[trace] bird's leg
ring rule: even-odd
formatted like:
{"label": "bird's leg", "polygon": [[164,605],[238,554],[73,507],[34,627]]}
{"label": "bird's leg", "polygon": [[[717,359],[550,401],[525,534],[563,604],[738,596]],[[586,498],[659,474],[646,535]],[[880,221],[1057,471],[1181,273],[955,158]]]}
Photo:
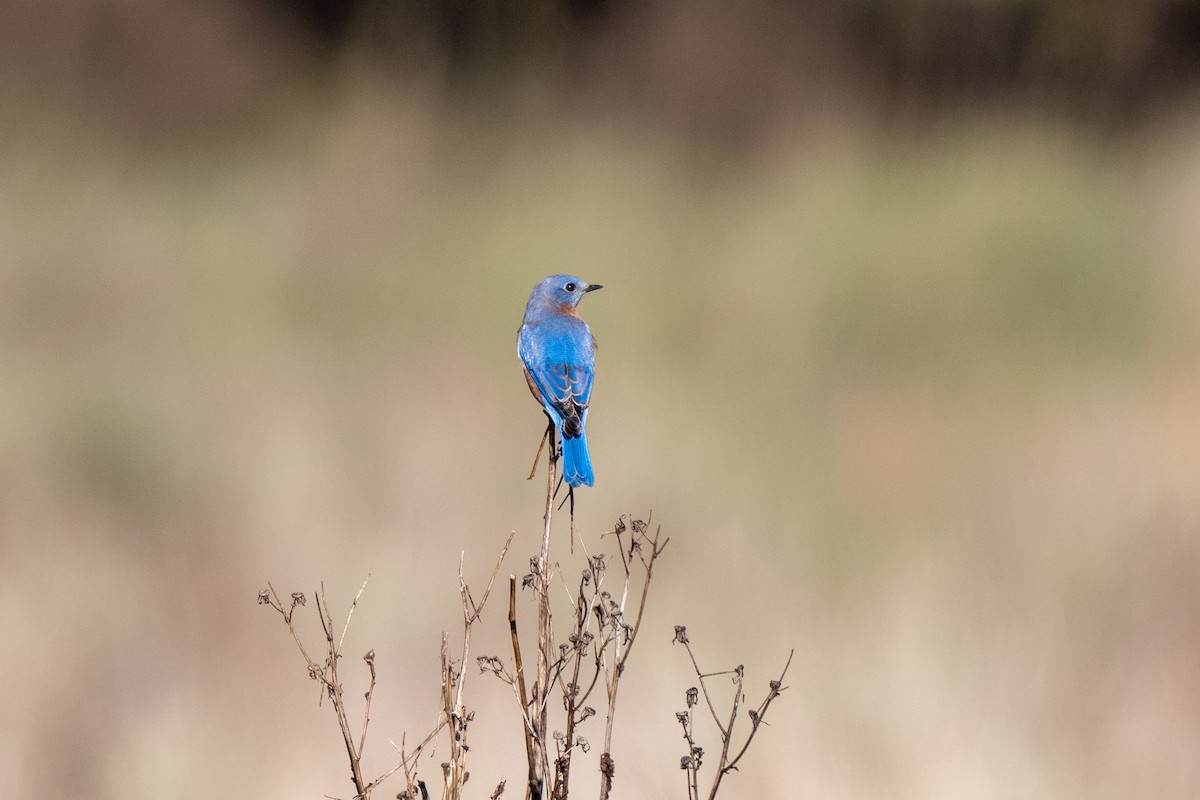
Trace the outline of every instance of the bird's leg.
{"label": "bird's leg", "polygon": [[[552,418],[547,415],[548,421],[547,433],[546,434],[550,444],[550,453],[549,455],[551,462],[557,462],[561,455],[561,445],[556,437],[557,427]],[[560,482],[562,476],[560,474]]]}

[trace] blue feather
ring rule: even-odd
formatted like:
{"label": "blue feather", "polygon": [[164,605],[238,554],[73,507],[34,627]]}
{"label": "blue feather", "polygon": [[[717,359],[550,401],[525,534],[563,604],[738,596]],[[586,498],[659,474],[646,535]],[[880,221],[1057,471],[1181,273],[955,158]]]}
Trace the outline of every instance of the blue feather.
{"label": "blue feather", "polygon": [[575,487],[582,485],[592,486],[594,482],[594,475],[587,444],[586,432],[576,437],[563,439],[563,478],[570,486]]}

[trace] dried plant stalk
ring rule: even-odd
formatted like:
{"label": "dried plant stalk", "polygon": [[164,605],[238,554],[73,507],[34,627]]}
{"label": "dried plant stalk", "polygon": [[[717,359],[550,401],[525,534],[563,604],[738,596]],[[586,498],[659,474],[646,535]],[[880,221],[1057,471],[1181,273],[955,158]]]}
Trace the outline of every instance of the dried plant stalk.
{"label": "dried plant stalk", "polygon": [[[757,707],[747,712],[751,722],[751,728],[740,748],[730,757],[734,728],[744,698],[744,665],[739,665],[733,670],[711,673],[702,673],[691,647],[686,626],[676,625],[673,643],[684,644],[699,682],[699,688],[690,688],[686,693],[687,710],[675,713],[682,727],[684,738],[688,746],[688,753],[681,758],[680,766],[685,772],[689,800],[698,800],[701,796],[699,785],[699,771],[703,761],[704,749],[696,743],[693,726],[694,717],[693,710],[699,703],[699,698],[702,693],[714,722],[719,730],[722,744],[718,763],[707,800],[715,800],[724,777],[736,769],[761,726],[765,724],[765,716],[770,705],[786,688],[782,683],[795,652],[791,651],[778,679],[770,681],[768,693]],[[733,675],[734,694],[727,722],[722,722],[710,695],[706,679],[723,675]]]}

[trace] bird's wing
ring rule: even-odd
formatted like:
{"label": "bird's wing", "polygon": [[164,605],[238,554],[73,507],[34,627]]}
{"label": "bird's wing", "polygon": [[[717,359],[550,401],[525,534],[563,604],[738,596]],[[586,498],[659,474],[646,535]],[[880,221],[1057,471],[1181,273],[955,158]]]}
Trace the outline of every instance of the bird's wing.
{"label": "bird's wing", "polygon": [[563,426],[563,434],[573,437],[583,432],[583,420],[587,415],[588,399],[592,394],[594,348],[592,334],[582,322],[576,318],[567,325],[530,324],[526,321],[517,337],[517,353],[521,355],[530,385],[535,386],[549,410],[556,411]]}
{"label": "bird's wing", "polygon": [[571,437],[581,433],[593,382],[594,374],[591,362],[591,349],[576,347],[569,337],[548,337],[539,339],[529,334],[529,328],[523,328],[518,350],[531,383],[535,386],[546,404],[561,416],[564,434]]}
{"label": "bird's wing", "polygon": [[593,380],[593,371],[584,365],[561,362],[543,361],[532,365],[526,364],[527,371],[547,404],[561,415],[564,434],[570,437],[578,435],[582,430],[582,417],[586,412]]}

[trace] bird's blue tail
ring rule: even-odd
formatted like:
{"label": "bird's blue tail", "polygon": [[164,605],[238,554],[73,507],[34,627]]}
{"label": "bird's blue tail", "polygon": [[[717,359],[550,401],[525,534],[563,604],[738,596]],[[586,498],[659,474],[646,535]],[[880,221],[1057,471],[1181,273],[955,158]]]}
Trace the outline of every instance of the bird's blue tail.
{"label": "bird's blue tail", "polygon": [[593,471],[586,439],[586,432],[582,431],[579,436],[568,438],[564,436],[562,440],[563,460],[563,478],[572,488],[581,485],[592,486],[594,481]]}

